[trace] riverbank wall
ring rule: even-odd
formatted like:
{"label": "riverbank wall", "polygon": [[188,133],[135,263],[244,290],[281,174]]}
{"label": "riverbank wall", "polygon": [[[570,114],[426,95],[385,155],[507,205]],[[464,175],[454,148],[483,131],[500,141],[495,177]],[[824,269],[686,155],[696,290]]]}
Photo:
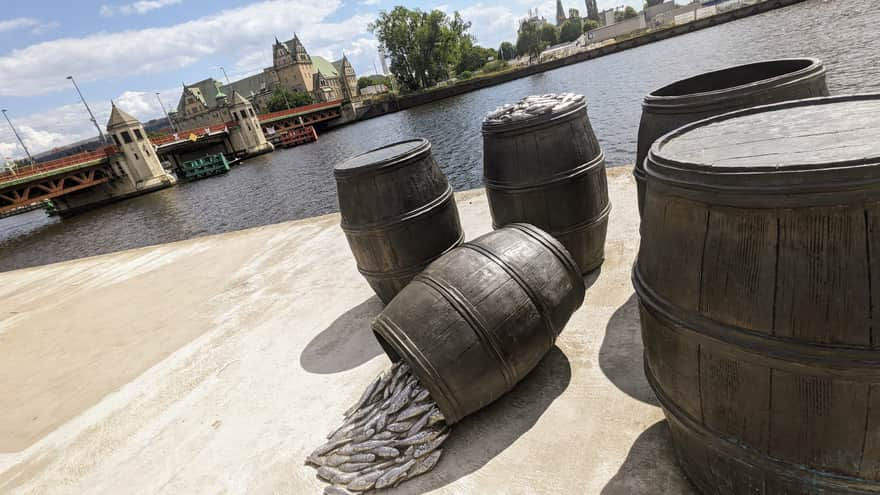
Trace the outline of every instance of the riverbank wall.
{"label": "riverbank wall", "polygon": [[760,3],[743,7],[723,13],[693,21],[689,23],[646,32],[614,43],[580,52],[554,60],[535,64],[461,82],[450,86],[435,88],[417,93],[396,97],[392,95],[383,101],[374,103],[359,113],[358,120],[365,120],[423,105],[462,94],[497,85],[604,56],[708,28],[803,2],[804,0],[768,0]]}
{"label": "riverbank wall", "polygon": [[[342,414],[389,361],[370,332],[370,323],[383,307],[356,268],[337,213],[318,217],[54,264],[0,273],[0,374],[5,378],[0,403],[0,493],[7,494],[321,493],[323,484],[303,460],[342,419]],[[642,352],[637,305],[629,278],[639,243],[635,182],[628,167],[608,170],[609,197],[613,201],[603,267],[587,277],[587,297],[544,360],[507,396],[456,425],[435,470],[388,493],[564,493],[622,495],[690,495],[694,492],[676,465],[666,422],[642,372]],[[456,193],[462,224],[468,240],[490,231],[492,222],[483,189]]]}

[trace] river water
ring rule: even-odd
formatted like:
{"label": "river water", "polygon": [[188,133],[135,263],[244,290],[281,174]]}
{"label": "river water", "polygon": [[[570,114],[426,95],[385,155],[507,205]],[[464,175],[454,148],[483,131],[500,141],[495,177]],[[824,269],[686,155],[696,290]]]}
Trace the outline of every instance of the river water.
{"label": "river water", "polygon": [[770,58],[808,56],[820,58],[827,65],[829,90],[834,94],[880,91],[880,12],[874,0],[809,0],[804,3],[511,82],[334,130],[321,135],[318,143],[275,152],[245,162],[226,175],[187,184],[98,209],[70,219],[48,218],[41,210],[0,220],[0,271],[43,264],[325,214],[338,210],[332,166],[348,157],[386,143],[420,136],[432,141],[434,155],[456,191],[481,187],[481,118],[492,109],[527,95],[555,92],[577,92],[587,95],[590,119],[611,167],[633,162],[642,96],[672,81],[703,71]]}

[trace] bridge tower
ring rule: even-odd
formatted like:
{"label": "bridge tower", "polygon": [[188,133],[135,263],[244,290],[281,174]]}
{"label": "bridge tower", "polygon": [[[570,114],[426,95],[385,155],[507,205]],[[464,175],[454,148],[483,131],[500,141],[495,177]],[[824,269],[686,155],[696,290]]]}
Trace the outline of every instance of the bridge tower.
{"label": "bridge tower", "polygon": [[113,103],[110,118],[107,125],[107,131],[112,137],[117,147],[124,156],[124,160],[113,160],[129,180],[136,191],[152,188],[174,182],[174,177],[165,172],[150,140],[141,123],[132,116],[121,110]]}
{"label": "bridge tower", "polygon": [[230,140],[234,150],[245,150],[247,155],[255,155],[269,152],[273,150],[274,146],[267,142],[256,113],[250,102],[237,92],[233,90],[232,102],[229,108],[231,119],[237,126],[230,129]]}

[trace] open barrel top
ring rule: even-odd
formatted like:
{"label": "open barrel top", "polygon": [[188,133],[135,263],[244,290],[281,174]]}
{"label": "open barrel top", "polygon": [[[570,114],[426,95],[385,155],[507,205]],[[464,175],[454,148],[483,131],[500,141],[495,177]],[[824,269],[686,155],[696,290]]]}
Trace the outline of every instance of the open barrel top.
{"label": "open barrel top", "polygon": [[720,69],[680,80],[651,92],[644,98],[643,106],[655,110],[668,109],[672,111],[679,107],[685,107],[692,110],[702,104],[713,106],[729,106],[728,100],[732,101],[735,107],[737,101],[747,95],[764,92],[771,88],[790,85],[802,80],[824,75],[825,69],[821,61],[814,58],[791,58],[770,60]]}
{"label": "open barrel top", "polygon": [[399,142],[375,149],[353,157],[335,166],[334,173],[338,178],[358,175],[373,172],[383,168],[400,164],[428,152],[432,145],[425,139],[414,139]]}
{"label": "open barrel top", "polygon": [[673,131],[658,139],[652,147],[647,165],[649,175],[657,180],[708,189],[722,189],[726,187],[757,190],[768,187],[786,187],[785,192],[846,186],[854,188],[880,184],[880,94],[867,94],[801,100],[751,108],[702,120]]}

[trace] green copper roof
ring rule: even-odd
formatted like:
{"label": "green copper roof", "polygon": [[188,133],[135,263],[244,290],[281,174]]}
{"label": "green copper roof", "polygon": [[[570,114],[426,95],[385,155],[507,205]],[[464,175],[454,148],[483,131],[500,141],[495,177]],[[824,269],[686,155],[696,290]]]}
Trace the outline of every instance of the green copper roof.
{"label": "green copper roof", "polygon": [[315,73],[319,72],[326,77],[338,77],[339,74],[335,66],[330,62],[322,57],[318,56],[312,56],[312,62],[315,70],[314,71]]}

